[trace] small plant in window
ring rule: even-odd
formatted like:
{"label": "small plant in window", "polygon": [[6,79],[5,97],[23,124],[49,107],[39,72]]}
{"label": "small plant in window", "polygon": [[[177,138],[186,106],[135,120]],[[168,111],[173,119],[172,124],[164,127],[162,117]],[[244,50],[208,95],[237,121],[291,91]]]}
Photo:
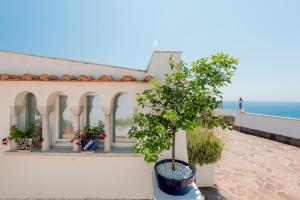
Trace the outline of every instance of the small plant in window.
{"label": "small plant in window", "polygon": [[104,140],[106,136],[105,132],[104,131],[104,123],[101,121],[100,120],[97,124],[92,126],[93,125],[85,126],[79,133],[78,131],[74,133],[74,136],[72,140],[71,141],[73,144],[73,151],[78,151],[80,146],[82,151],[95,151],[97,147],[97,144],[99,140]]}
{"label": "small plant in window", "polygon": [[15,125],[10,127],[10,131],[9,136],[2,139],[2,145],[8,146],[6,145],[10,144],[10,150],[14,151],[17,150],[17,139],[19,139],[21,134],[20,132],[21,132]]}
{"label": "small plant in window", "polygon": [[10,135],[2,140],[2,145],[7,145],[10,140],[11,150],[31,150],[36,148],[40,145],[43,140],[42,135],[42,128],[37,124],[31,124],[23,131],[19,130],[15,125],[10,127]]}

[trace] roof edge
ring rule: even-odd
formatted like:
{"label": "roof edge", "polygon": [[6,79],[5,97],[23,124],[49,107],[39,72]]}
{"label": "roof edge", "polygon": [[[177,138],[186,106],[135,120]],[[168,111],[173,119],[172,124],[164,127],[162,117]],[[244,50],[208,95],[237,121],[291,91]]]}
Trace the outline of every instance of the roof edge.
{"label": "roof edge", "polygon": [[184,51],[153,51],[152,55],[151,56],[146,69],[145,72],[148,73],[149,69],[153,59],[153,55],[156,53],[168,53],[168,54],[172,53],[176,53],[181,55],[183,52]]}
{"label": "roof edge", "polygon": [[80,63],[84,64],[88,64],[102,66],[112,67],[114,68],[130,70],[143,72],[147,72],[147,70],[148,68],[144,70],[140,69],[136,69],[128,67],[119,66],[113,65],[104,64],[91,62],[78,60],[69,59],[54,57],[45,56],[32,54],[26,53],[17,52],[13,51],[1,50],[0,48],[0,52],[12,54],[27,56],[41,58],[55,60],[65,61],[70,62]]}

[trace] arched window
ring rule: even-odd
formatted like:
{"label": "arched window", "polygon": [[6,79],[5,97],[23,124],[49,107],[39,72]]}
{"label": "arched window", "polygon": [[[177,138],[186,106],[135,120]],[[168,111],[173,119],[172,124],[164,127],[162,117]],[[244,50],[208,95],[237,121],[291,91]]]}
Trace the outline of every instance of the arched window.
{"label": "arched window", "polygon": [[25,128],[31,124],[37,124],[41,123],[40,113],[38,112],[37,107],[37,101],[35,95],[31,93],[28,93],[25,98],[25,105],[24,103],[25,109]]}
{"label": "arched window", "polygon": [[58,139],[63,140],[69,140],[72,138],[73,134],[73,114],[68,103],[68,96],[64,95],[59,95],[58,98],[58,106],[59,104],[58,111]]}
{"label": "arched window", "polygon": [[98,96],[93,96],[90,95],[86,96],[86,101],[85,105],[86,109],[85,116],[85,123],[84,123],[87,127],[87,125],[91,125],[91,126],[95,125],[100,121],[104,122],[104,116],[102,111],[100,97]]}
{"label": "arched window", "polygon": [[132,139],[128,139],[128,132],[132,126],[133,122],[132,121],[132,117],[134,112],[133,109],[133,104],[132,97],[128,94],[120,94],[115,98],[114,102],[113,123],[113,142],[116,143],[131,143],[136,142]]}

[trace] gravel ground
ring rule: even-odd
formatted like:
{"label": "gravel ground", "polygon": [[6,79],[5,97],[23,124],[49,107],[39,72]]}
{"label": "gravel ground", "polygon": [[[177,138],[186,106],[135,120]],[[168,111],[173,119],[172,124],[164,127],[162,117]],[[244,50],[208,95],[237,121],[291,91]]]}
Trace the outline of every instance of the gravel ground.
{"label": "gravel ground", "polygon": [[191,168],[190,167],[180,163],[177,163],[176,161],[175,168],[177,170],[173,171],[171,167],[172,165],[172,163],[170,162],[166,162],[161,164],[156,167],[158,173],[164,177],[177,180],[185,179],[189,178],[192,174],[193,172]]}

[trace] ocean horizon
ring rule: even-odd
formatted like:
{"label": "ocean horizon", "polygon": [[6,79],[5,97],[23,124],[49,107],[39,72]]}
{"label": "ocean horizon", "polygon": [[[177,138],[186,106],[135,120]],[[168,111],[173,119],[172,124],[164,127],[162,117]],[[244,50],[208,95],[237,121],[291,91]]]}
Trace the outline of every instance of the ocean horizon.
{"label": "ocean horizon", "polygon": [[[261,101],[243,101],[243,106],[246,112],[261,114],[276,116],[282,117],[295,118],[300,119],[300,102],[281,102]],[[238,101],[223,101],[223,109],[238,109],[239,105]]]}

